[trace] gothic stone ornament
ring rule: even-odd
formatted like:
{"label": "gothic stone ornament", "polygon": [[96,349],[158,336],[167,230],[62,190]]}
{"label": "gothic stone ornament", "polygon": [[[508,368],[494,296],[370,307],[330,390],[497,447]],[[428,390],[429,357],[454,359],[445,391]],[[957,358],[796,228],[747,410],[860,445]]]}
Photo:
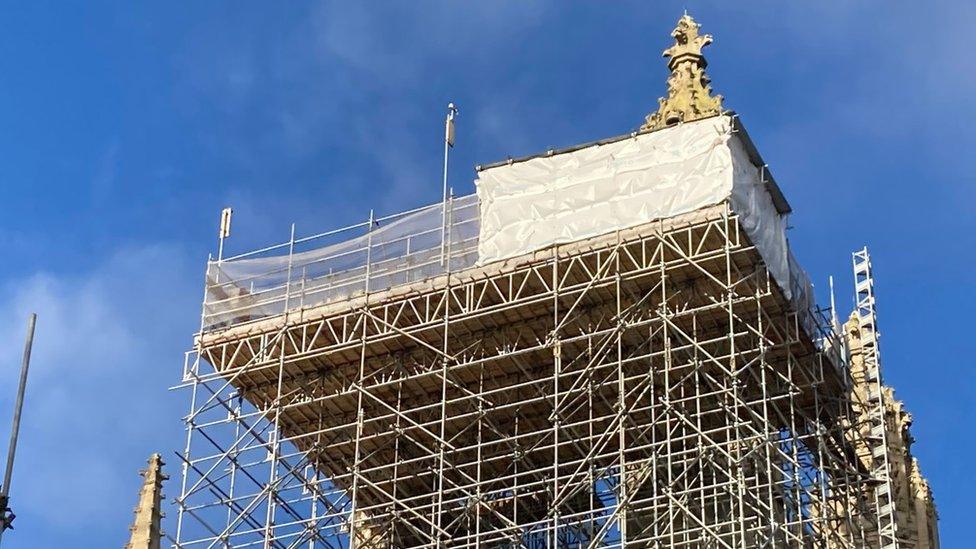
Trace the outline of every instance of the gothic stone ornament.
{"label": "gothic stone ornament", "polygon": [[710,79],[705,73],[707,63],[702,53],[702,49],[712,42],[712,35],[698,33],[701,27],[687,13],[680,18],[671,36],[675,39],[675,44],[663,52],[663,56],[669,58],[668,67],[672,72],[668,80],[668,97],[659,99],[659,109],[646,117],[646,121],[641,127],[641,131],[648,131],[720,114],[722,110],[722,95],[711,96]]}

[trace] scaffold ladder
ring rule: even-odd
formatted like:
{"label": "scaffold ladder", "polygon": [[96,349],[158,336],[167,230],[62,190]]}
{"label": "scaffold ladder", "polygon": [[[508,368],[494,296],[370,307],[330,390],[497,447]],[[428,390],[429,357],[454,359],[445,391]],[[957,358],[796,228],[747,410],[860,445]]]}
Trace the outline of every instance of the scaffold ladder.
{"label": "scaffold ladder", "polygon": [[853,253],[853,265],[857,314],[867,393],[867,412],[869,423],[869,431],[867,439],[871,454],[875,504],[877,512],[878,546],[882,549],[897,549],[899,545],[895,517],[895,496],[893,488],[887,433],[884,396],[881,372],[876,312],[870,256],[866,247]]}

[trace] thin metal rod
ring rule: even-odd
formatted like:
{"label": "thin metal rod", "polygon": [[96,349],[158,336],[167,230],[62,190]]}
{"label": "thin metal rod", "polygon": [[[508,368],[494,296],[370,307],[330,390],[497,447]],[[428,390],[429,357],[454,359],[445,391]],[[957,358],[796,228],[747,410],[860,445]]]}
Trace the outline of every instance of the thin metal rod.
{"label": "thin metal rod", "polygon": [[27,333],[23,355],[20,377],[14,410],[3,483],[0,487],[0,538],[5,529],[9,527],[6,517],[13,466],[19,434],[22,411],[34,335],[37,315],[33,313],[29,316]]}
{"label": "thin metal rod", "polygon": [[447,118],[445,122],[444,156],[443,161],[442,209],[442,223],[441,246],[440,254],[441,258],[441,265],[444,266],[446,261],[445,254],[448,218],[447,208],[449,195],[448,180],[449,150],[453,147],[454,137],[454,119],[459,112],[453,103],[449,103]]}
{"label": "thin metal rod", "polygon": [[[218,251],[218,262],[223,261],[223,254],[224,240],[231,235],[230,234],[231,220],[233,211],[230,207],[222,209],[219,232]],[[291,241],[295,241],[293,237]]]}
{"label": "thin metal rod", "polygon": [[834,285],[834,281],[831,274],[828,278],[829,285],[831,317],[832,327],[835,333],[839,333],[840,329],[837,313],[835,300]]}

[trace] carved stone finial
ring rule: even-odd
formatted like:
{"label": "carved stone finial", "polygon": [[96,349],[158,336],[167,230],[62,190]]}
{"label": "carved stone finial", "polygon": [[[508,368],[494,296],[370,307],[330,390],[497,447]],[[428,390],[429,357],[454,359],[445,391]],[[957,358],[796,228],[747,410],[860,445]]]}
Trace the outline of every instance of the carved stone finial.
{"label": "carved stone finial", "polygon": [[675,40],[675,44],[663,51],[663,56],[669,58],[668,67],[672,72],[668,80],[668,97],[659,99],[659,109],[646,117],[646,121],[641,127],[641,131],[649,131],[722,113],[722,95],[711,96],[710,79],[705,73],[707,63],[702,53],[702,49],[712,42],[712,35],[699,33],[700,25],[686,13],[679,20],[671,35]]}

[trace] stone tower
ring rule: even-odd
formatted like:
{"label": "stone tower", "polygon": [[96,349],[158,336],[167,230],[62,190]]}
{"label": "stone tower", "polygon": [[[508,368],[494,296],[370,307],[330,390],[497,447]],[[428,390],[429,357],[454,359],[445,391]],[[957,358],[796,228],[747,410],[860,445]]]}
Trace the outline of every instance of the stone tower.
{"label": "stone tower", "polygon": [[[902,401],[896,399],[893,388],[885,386],[883,390],[884,398],[888,452],[892,459],[891,472],[898,537],[910,547],[921,549],[938,549],[940,545],[937,524],[937,514],[931,489],[919,468],[918,460],[912,454],[913,437],[910,429],[913,419]],[[856,315],[852,314],[850,319],[844,326],[844,333],[849,355],[849,364],[851,369],[853,402],[867,402],[870,389],[866,375],[861,338]],[[858,447],[859,458],[867,465],[870,455],[870,448]],[[867,429],[868,421],[863,419],[856,428]],[[851,436],[857,441],[864,436]],[[861,409],[860,414],[868,413]]]}
{"label": "stone tower", "polygon": [[125,545],[125,549],[159,549],[161,545],[161,520],[164,515],[161,511],[162,491],[162,483],[169,477],[162,473],[163,462],[159,453],[153,453],[149,459],[147,468],[139,473],[145,478],[140,493],[139,501],[134,510],[135,517],[130,530],[130,541]]}

